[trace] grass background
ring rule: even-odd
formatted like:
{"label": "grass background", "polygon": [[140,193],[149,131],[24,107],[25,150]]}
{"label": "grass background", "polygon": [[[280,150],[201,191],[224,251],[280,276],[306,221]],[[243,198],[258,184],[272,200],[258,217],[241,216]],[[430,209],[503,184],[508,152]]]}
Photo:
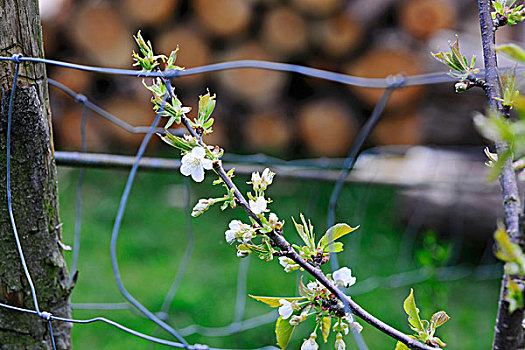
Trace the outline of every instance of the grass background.
{"label": "grass background", "polygon": [[[180,264],[188,241],[185,224],[185,182],[181,174],[140,172],[131,194],[118,242],[118,258],[125,287],[151,311],[158,311]],[[492,339],[499,289],[499,279],[491,279],[483,281],[468,279],[440,282],[432,277],[423,282],[405,285],[400,280],[354,297],[356,301],[367,310],[384,321],[405,332],[410,332],[401,304],[412,286],[423,318],[429,319],[434,312],[445,309],[452,319],[436,333],[454,349],[470,349],[489,348]],[[240,260],[235,255],[235,250],[224,241],[224,232],[232,218],[247,218],[240,209],[223,211],[216,207],[191,221],[195,235],[195,248],[186,275],[170,308],[169,323],[178,329],[193,324],[211,327],[221,327],[229,324],[234,316],[237,276]],[[391,188],[351,185],[344,188],[338,206],[337,221],[362,226],[356,233],[343,238],[345,249],[339,256],[339,263],[350,267],[359,282],[371,277],[383,277],[421,267],[420,260],[413,258],[425,250],[420,234],[416,240],[413,252],[399,256],[405,229],[397,217],[395,190]],[[109,245],[114,219],[127,175],[127,171],[88,169],[83,187],[83,213],[78,282],[72,294],[73,303],[124,302],[113,279],[109,251]],[[297,242],[297,237],[291,225],[291,216],[298,217],[300,212],[311,219],[318,235],[324,233],[329,197],[334,184],[311,181],[285,181],[277,177],[267,193],[274,201],[269,208],[286,221],[285,235],[289,240]],[[164,346],[150,344],[110,326],[103,323],[73,326],[74,349],[168,349]],[[276,261],[265,263],[253,256],[249,262],[247,293],[270,296],[291,296],[296,294],[297,274],[286,274]],[[228,348],[254,348],[276,344],[271,323],[254,329],[225,337],[204,337],[196,334],[186,337],[188,342]],[[60,205],[65,244],[73,244],[76,183],[80,172],[76,169],[59,168]],[[153,334],[156,327],[136,312],[129,310],[73,310],[74,318],[106,317],[146,334]],[[370,349],[393,349],[396,342],[362,322],[364,328],[363,335]],[[210,186],[214,176],[208,174],[203,184],[190,183],[192,206],[198,199],[222,194],[222,188]],[[309,320],[296,329],[288,349],[297,349],[313,328],[313,321]],[[271,311],[266,305],[247,298],[245,318],[257,316]],[[460,263],[476,263],[476,254],[462,253]],[[243,191],[248,190],[247,177],[238,176],[235,181]],[[322,349],[333,348],[334,334],[327,344],[320,345]],[[402,269],[398,267],[399,260],[408,262]],[[161,337],[170,339],[166,333],[158,332]],[[66,258],[70,261],[71,253],[66,253]]]}

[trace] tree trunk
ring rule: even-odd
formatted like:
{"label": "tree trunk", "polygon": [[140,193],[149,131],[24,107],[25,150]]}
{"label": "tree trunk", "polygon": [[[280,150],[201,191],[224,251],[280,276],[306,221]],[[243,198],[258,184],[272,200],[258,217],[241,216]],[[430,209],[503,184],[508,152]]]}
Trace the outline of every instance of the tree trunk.
{"label": "tree trunk", "polygon": [[[56,316],[70,317],[71,313],[69,297],[68,274],[60,245],[61,233],[58,209],[57,178],[53,147],[45,66],[41,64],[21,63],[19,81],[14,99],[11,129],[11,188],[14,216],[28,268],[35,286],[40,309]],[[9,95],[12,87],[14,64],[3,60],[0,65],[2,90],[0,125],[0,235],[0,302],[33,310],[35,309],[27,280],[22,268],[8,214],[6,195],[7,188],[6,181],[7,114]],[[29,57],[43,57],[42,35],[37,1],[0,0],[0,55],[7,56],[19,53]],[[35,315],[0,308],[0,349],[52,349],[47,322]],[[52,322],[57,349],[71,349],[70,323]]]}

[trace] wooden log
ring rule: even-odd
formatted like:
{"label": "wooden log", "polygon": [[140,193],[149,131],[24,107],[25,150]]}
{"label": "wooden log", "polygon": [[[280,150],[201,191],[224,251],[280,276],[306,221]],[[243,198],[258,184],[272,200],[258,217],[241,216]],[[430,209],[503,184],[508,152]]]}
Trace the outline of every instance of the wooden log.
{"label": "wooden log", "polygon": [[344,13],[321,21],[315,25],[311,26],[311,30],[309,35],[316,47],[319,47],[324,54],[333,58],[338,58],[352,51],[360,44],[362,37],[362,30],[360,24],[348,14]]}
{"label": "wooden log", "polygon": [[412,111],[405,111],[397,114],[388,114],[383,116],[375,127],[371,135],[371,139],[378,145],[415,145],[421,143],[423,136],[423,130],[420,115]]}
{"label": "wooden log", "polygon": [[[62,227],[59,215],[58,186],[45,65],[41,63],[21,63],[16,91],[10,101],[13,86],[15,63],[4,61],[1,65],[0,82],[2,89],[0,125],[1,132],[0,143],[0,223],[0,303],[35,310],[27,276],[30,276],[38,297],[39,309],[43,312],[71,319],[70,293],[73,286],[68,284],[69,275],[63,251]],[[52,341],[58,349],[71,349],[71,324],[67,322],[53,322],[54,339],[51,338],[47,323],[39,316],[0,307],[0,347],[4,349],[50,349]],[[44,58],[38,1],[16,0],[4,0],[1,5],[0,44],[4,57],[22,53],[25,57]],[[10,141],[7,135],[8,109],[11,109]],[[7,199],[8,190],[12,197],[10,208]],[[9,170],[7,166],[7,158],[11,160]],[[12,175],[7,183],[7,173]],[[22,267],[21,258],[26,262]],[[10,154],[6,153],[10,146]]]}
{"label": "wooden log", "polygon": [[343,0],[292,0],[292,4],[300,10],[305,13],[312,16],[317,17],[326,17],[331,15],[342,8],[343,4]]}
{"label": "wooden log", "polygon": [[[209,47],[207,42],[200,32],[191,26],[186,26],[182,27],[178,27],[162,32],[155,42],[156,48],[161,52],[167,55],[179,45],[179,49],[176,64],[180,66],[188,68],[207,64],[211,63],[211,56]],[[205,75],[201,74],[178,78],[175,84],[182,83],[194,83],[203,81]]]}
{"label": "wooden log", "polygon": [[286,7],[279,7],[270,10],[264,18],[262,25],[262,40],[265,48],[278,57],[286,57],[304,52],[307,48],[308,44],[307,39],[307,25],[302,17],[290,8]]}
{"label": "wooden log", "polygon": [[216,0],[212,1],[206,0],[195,0],[191,2],[195,16],[202,26],[207,30],[210,35],[223,38],[234,36],[240,34],[247,29],[251,18],[251,2],[243,0]]}
{"label": "wooden log", "polygon": [[329,99],[321,99],[308,103],[299,110],[298,116],[298,129],[302,140],[308,149],[313,155],[320,156],[342,156],[347,153],[357,132],[359,125],[356,117],[350,109],[337,100]]}
{"label": "wooden log", "polygon": [[419,39],[427,39],[439,30],[444,29],[451,28],[455,22],[456,12],[455,6],[449,0],[404,0],[398,10],[398,18],[399,24],[413,36]]}
{"label": "wooden log", "polygon": [[243,126],[243,133],[245,137],[246,143],[251,150],[257,152],[284,153],[289,146],[293,135],[293,127],[284,111],[276,109],[265,109],[256,111],[251,115],[248,116]]}
{"label": "wooden log", "polygon": [[[81,133],[82,105],[71,105],[64,112],[58,115],[54,115],[53,126],[58,149],[66,151],[81,151],[82,138]],[[87,150],[91,152],[96,152],[107,151],[108,145],[105,133],[105,128],[99,117],[89,112],[86,127],[86,142]]]}
{"label": "wooden log", "polygon": [[79,54],[87,56],[92,64],[93,63],[104,66],[129,68],[132,63],[132,58],[131,53],[133,49],[137,50],[134,46],[132,35],[116,11],[109,4],[102,2],[88,2],[78,10],[72,19],[69,27],[73,42],[80,50]]}
{"label": "wooden log", "polygon": [[[228,70],[219,73],[219,79],[222,87],[232,94],[236,99],[240,99],[252,105],[263,105],[273,100],[282,93],[281,91],[288,79],[288,75],[283,73],[259,69],[245,68],[243,69]],[[238,60],[247,59],[272,60],[266,51],[260,45],[253,43],[247,43],[231,51],[225,56],[224,60]]]}
{"label": "wooden log", "polygon": [[[349,65],[345,71],[349,74],[362,77],[377,78],[384,78],[401,73],[407,75],[412,75],[421,74],[416,54],[380,49],[376,49],[365,54]],[[387,105],[387,109],[396,109],[413,104],[420,96],[424,89],[421,85],[399,89],[393,92]],[[356,93],[364,103],[371,107],[375,106],[383,92],[383,89],[352,87],[350,88]]]}
{"label": "wooden log", "polygon": [[121,5],[125,18],[129,18],[135,22],[140,26],[148,25],[159,26],[165,23],[172,18],[173,18],[174,12],[178,4],[178,0],[155,0],[152,4],[151,0],[124,0]]}

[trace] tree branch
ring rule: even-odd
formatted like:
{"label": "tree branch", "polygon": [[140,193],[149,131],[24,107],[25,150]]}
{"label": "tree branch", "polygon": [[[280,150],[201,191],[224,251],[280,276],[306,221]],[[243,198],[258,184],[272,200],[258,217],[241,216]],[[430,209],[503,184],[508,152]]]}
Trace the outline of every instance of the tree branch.
{"label": "tree branch", "polygon": [[[366,322],[387,335],[407,345],[410,349],[435,350],[435,348],[422,343],[390,326],[375,317],[366,311],[348,296],[346,295],[329,280],[320,268],[313,266],[305,260],[294,250],[289,242],[283,236],[281,232],[275,230],[266,234],[273,242],[275,246],[281,250],[281,253],[291,259],[327,288],[331,292],[346,305],[349,307],[352,312]],[[250,208],[249,204],[223,168],[221,161],[215,161],[213,164],[213,169],[224,182],[229,189],[233,190],[235,198],[237,202],[251,218],[252,218],[262,227],[262,223],[260,219]],[[193,128],[188,118],[182,114],[181,119],[182,124],[186,127],[191,136],[195,137],[202,146],[206,147],[201,138]],[[163,82],[166,86],[171,98],[174,98],[171,86],[169,79],[162,78]]]}
{"label": "tree branch", "polygon": [[[494,49],[495,39],[494,23],[491,17],[491,9],[490,0],[478,0],[479,14],[484,55],[486,91],[491,111],[503,115],[505,111],[500,101],[494,98],[501,96],[497,66],[497,57]],[[523,318],[523,309],[519,309],[510,314],[508,303],[504,299],[508,279],[513,277],[504,274],[500,294],[493,344],[493,349],[516,349],[523,340],[522,322]],[[523,236],[520,231],[519,219],[521,210],[521,206],[515,173],[512,164],[512,159],[508,158],[503,167],[499,177],[500,185],[502,189],[506,228],[512,241],[519,244],[523,242]],[[504,141],[497,141],[496,146],[497,153],[501,155],[509,150],[509,145]]]}

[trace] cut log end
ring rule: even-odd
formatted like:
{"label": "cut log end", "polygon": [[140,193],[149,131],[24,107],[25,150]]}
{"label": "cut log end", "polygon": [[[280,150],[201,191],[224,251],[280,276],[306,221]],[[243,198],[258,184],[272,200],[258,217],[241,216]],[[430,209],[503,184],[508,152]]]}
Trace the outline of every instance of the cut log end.
{"label": "cut log end", "polygon": [[[347,73],[356,76],[374,78],[385,78],[391,75],[401,74],[408,75],[414,75],[421,74],[416,54],[377,49],[370,52],[361,57],[356,61],[351,63],[346,70]],[[420,95],[424,89],[422,86],[413,86],[415,87],[402,88],[393,92],[387,105],[387,109],[396,109],[413,104]],[[351,88],[367,106],[373,107],[378,101],[384,90],[382,89],[371,88],[351,87]]]}
{"label": "cut log end", "polygon": [[357,132],[359,123],[353,113],[344,105],[334,100],[326,100],[322,99],[308,103],[300,109],[298,116],[298,125],[300,137],[310,152],[317,156],[341,156],[347,153]]}
{"label": "cut log end", "polygon": [[262,30],[262,39],[266,48],[276,55],[281,56],[285,56],[297,54],[303,52],[307,49],[307,25],[301,16],[289,8],[284,7],[280,7],[271,10],[264,18]]}
{"label": "cut log end", "polygon": [[285,113],[273,110],[256,112],[252,115],[247,117],[248,118],[244,125],[244,134],[249,148],[253,151],[260,152],[283,153],[288,147],[292,138],[292,133],[293,127],[286,117]]}
{"label": "cut log end", "polygon": [[451,28],[455,21],[456,13],[454,5],[446,0],[406,0],[401,5],[398,12],[399,24],[413,36],[420,39],[427,39],[439,30]]}
{"label": "cut log end", "polygon": [[240,34],[248,27],[251,17],[251,6],[250,2],[243,0],[216,0],[212,1],[204,0],[196,0],[192,2],[195,15],[197,19],[208,32],[213,36],[224,38]]}

